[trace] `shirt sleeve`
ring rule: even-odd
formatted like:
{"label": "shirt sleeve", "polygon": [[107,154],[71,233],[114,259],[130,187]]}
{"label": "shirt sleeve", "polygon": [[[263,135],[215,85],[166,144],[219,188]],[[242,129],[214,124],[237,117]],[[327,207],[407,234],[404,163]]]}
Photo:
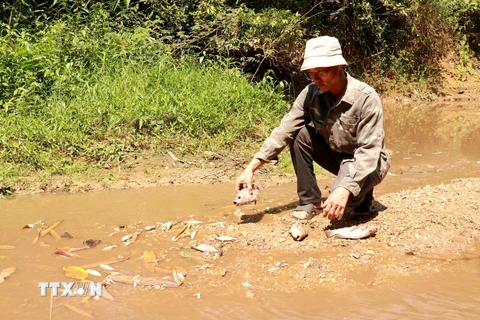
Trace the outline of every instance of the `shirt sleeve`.
{"label": "shirt sleeve", "polygon": [[362,116],[357,128],[357,138],[358,146],[354,152],[354,159],[346,159],[341,165],[340,170],[346,170],[347,173],[339,185],[350,191],[355,197],[359,194],[362,187],[367,176],[374,172],[379,165],[381,151],[383,147],[383,143],[385,135],[383,124],[383,115],[382,104],[379,96],[375,93],[367,95],[363,108]]}
{"label": "shirt sleeve", "polygon": [[264,142],[259,151],[254,156],[254,158],[269,162],[278,162],[278,156],[281,152],[289,143],[295,135],[305,124],[310,122],[310,118],[308,112],[306,112],[304,106],[308,91],[308,85],[298,96],[289,112],[282,118],[280,125],[273,130],[268,138]]}

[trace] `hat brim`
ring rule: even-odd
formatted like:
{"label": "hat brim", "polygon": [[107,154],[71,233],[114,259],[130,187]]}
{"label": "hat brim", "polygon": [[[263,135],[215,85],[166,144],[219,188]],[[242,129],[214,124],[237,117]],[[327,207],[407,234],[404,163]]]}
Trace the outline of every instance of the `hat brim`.
{"label": "hat brim", "polygon": [[301,72],[306,71],[311,69],[329,67],[335,66],[344,65],[346,66],[347,64],[346,60],[340,55],[334,55],[336,56],[322,57],[314,56],[310,57],[306,57],[303,62],[300,70]]}

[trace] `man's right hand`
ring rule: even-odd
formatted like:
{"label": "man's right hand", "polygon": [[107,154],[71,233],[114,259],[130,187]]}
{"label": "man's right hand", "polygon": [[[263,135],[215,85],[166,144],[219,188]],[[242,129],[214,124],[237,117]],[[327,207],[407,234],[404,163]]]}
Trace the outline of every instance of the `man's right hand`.
{"label": "man's right hand", "polygon": [[237,176],[235,189],[237,193],[238,192],[246,186],[250,194],[253,194],[252,184],[253,180],[253,173],[263,165],[266,162],[259,159],[254,158],[240,175],[238,177]]}
{"label": "man's right hand", "polygon": [[252,188],[253,175],[253,171],[246,169],[237,177],[236,181],[236,185],[235,189],[237,193],[238,192],[246,186],[250,194],[254,193]]}

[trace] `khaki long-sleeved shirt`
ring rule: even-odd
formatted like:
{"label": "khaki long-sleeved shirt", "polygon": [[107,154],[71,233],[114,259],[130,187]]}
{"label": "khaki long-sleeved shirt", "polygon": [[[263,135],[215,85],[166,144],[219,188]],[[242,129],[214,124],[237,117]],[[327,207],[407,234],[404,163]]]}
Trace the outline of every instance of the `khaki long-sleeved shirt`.
{"label": "khaki long-sleeved shirt", "polygon": [[300,93],[289,112],[283,118],[279,126],[274,129],[254,158],[272,162],[276,161],[278,155],[289,143],[303,126],[312,123],[316,129],[323,137],[333,151],[350,154],[353,158],[345,159],[340,166],[340,170],[348,170],[344,178],[339,185],[350,191],[354,197],[358,195],[367,176],[376,171],[381,182],[386,175],[390,166],[390,157],[385,147],[385,135],[383,125],[383,110],[380,98],[373,88],[346,73],[347,85],[344,94],[334,101],[329,94],[322,92],[315,83],[310,84]]}

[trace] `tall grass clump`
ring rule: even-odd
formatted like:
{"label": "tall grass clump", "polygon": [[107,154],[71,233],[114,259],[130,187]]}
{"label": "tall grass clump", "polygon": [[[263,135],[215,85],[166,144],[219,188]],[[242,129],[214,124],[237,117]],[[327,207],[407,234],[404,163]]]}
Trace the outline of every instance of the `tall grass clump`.
{"label": "tall grass clump", "polygon": [[168,46],[150,36],[150,30],[143,28],[121,32],[105,29],[100,31],[59,22],[37,34],[11,32],[1,39],[0,66],[3,87],[0,108],[0,161],[3,165],[2,177],[18,177],[32,171],[42,171],[61,175],[84,170],[92,166],[102,167],[109,162],[119,163],[140,153],[161,153],[169,150],[193,154],[202,150],[238,149],[253,144],[257,145],[268,133],[288,108],[283,96],[267,78],[254,84],[240,71],[225,60],[199,62],[192,58],[173,59]]}

